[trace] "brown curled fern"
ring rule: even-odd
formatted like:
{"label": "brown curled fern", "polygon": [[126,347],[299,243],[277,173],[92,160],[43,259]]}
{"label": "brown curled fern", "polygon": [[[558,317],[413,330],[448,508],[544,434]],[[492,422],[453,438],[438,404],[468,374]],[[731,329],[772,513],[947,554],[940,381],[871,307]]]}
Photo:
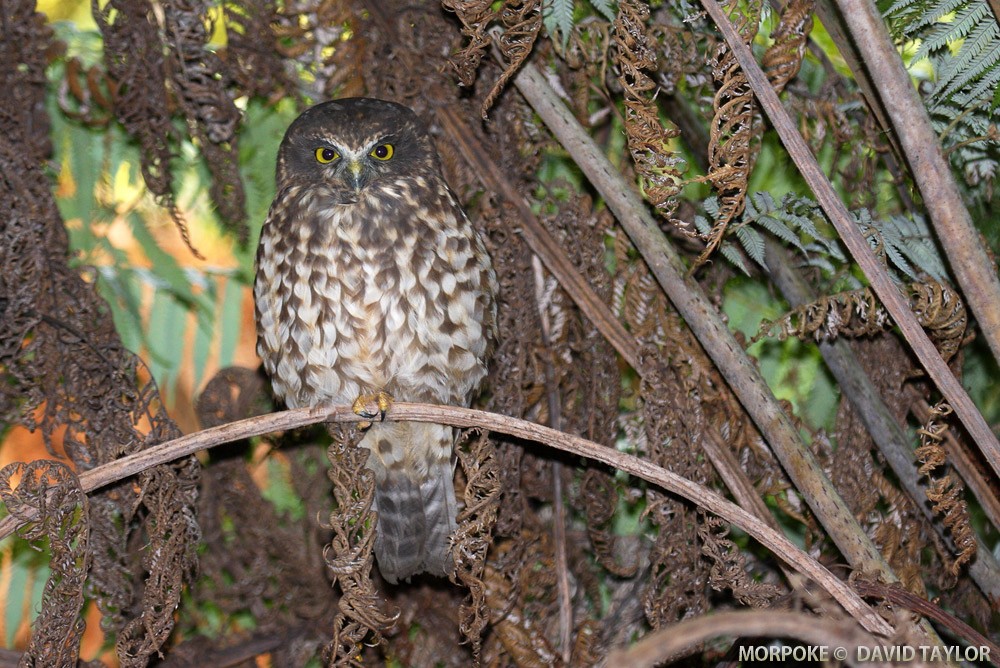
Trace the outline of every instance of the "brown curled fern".
{"label": "brown curled fern", "polygon": [[612,532],[612,520],[618,508],[619,496],[613,475],[601,469],[591,467],[587,469],[580,484],[580,492],[587,521],[587,533],[594,552],[594,557],[599,564],[617,577],[626,578],[634,576],[638,568],[638,563],[620,564],[614,553],[615,538]]}
{"label": "brown curled fern", "polygon": [[645,3],[634,0],[622,0],[619,4],[618,12],[612,31],[616,54],[616,64],[619,70],[618,80],[624,91],[625,111],[625,127],[629,150],[637,169],[641,187],[646,198],[662,215],[687,234],[695,234],[685,223],[675,220],[673,216],[681,186],[681,175],[677,168],[679,159],[670,146],[671,141],[680,135],[675,127],[666,127],[661,123],[654,93],[657,87],[646,72],[656,69],[656,52],[647,33],[646,23],[649,19],[649,8]]}
{"label": "brown curled fern", "polygon": [[210,5],[203,0],[163,0],[165,38],[171,49],[165,63],[171,86],[187,121],[191,135],[197,142],[212,177],[209,192],[221,220],[245,242],[249,232],[246,224],[245,197],[242,181],[239,173],[237,131],[241,116],[228,90],[231,83],[227,70],[218,55],[207,48],[210,37],[208,18]]}
{"label": "brown curled fern", "polygon": [[504,69],[481,105],[481,115],[486,121],[488,112],[510,79],[527,59],[531,52],[542,26],[541,0],[515,0],[504,4],[500,11],[500,19],[504,29],[498,36],[497,42],[501,55],[505,61]]}
{"label": "brown curled fern", "polygon": [[702,521],[698,530],[698,535],[702,543],[701,553],[712,562],[709,582],[713,589],[720,590],[730,589],[737,601],[745,605],[765,609],[782,592],[779,588],[771,584],[756,581],[748,574],[744,555],[732,540],[727,538],[730,529],[726,522],[720,518],[701,513]]}
{"label": "brown curled fern", "polygon": [[458,515],[458,528],[453,540],[451,551],[456,566],[455,579],[468,589],[468,598],[459,611],[460,632],[472,643],[474,661],[478,663],[481,651],[482,635],[488,624],[489,618],[485,585],[483,581],[487,556],[497,518],[501,493],[500,459],[488,433],[470,431],[462,434],[456,446],[456,453],[466,480],[464,495],[464,507]]}
{"label": "brown curled fern", "polygon": [[450,61],[456,72],[461,85],[470,87],[474,84],[482,59],[490,45],[488,30],[498,17],[498,13],[491,0],[442,0],[442,7],[446,10],[454,13],[461,24],[461,32],[467,43],[460,51],[452,56]]}
{"label": "brown curled fern", "polygon": [[[713,75],[719,86],[713,99],[714,116],[711,123],[708,154],[709,172],[703,179],[709,182],[718,193],[719,209],[710,231],[702,236],[707,246],[692,265],[692,272],[705,263],[720,244],[730,223],[742,213],[745,207],[749,177],[759,148],[756,126],[760,121],[751,87],[731,50],[721,41],[714,57]],[[728,2],[727,7],[736,15],[731,17],[744,42],[749,44],[756,35],[760,18],[761,2],[754,0],[745,4],[745,9],[735,9],[736,2]]]}
{"label": "brown curled fern", "polygon": [[[540,534],[528,529],[530,536],[523,544],[509,543],[499,546],[498,553],[487,567],[484,579],[488,607],[492,614],[492,634],[514,665],[539,668],[564,665],[540,623],[532,623],[531,619],[544,620],[532,609],[550,602],[555,580],[551,541],[548,534]],[[526,564],[514,574],[493,566],[494,562],[501,565],[509,562],[509,555]],[[509,551],[516,550],[512,556]]]}
{"label": "brown curled fern", "polygon": [[330,425],[331,442],[327,454],[331,465],[328,474],[333,486],[335,508],[329,517],[329,527],[333,532],[332,542],[324,551],[324,557],[341,591],[338,614],[334,624],[333,637],[325,652],[329,666],[361,665],[361,654],[366,643],[380,645],[384,643],[383,633],[390,628],[398,616],[398,612],[387,613],[383,611],[384,601],[376,590],[372,577],[373,555],[377,514],[372,508],[374,493],[374,474],[366,468],[368,450],[357,446],[358,435],[343,425]]}
{"label": "brown curled fern", "polygon": [[[86,625],[81,615],[84,605],[84,587],[91,562],[89,546],[88,500],[72,470],[64,464],[53,460],[37,460],[29,463],[15,462],[0,470],[0,498],[10,515],[28,523],[19,533],[21,537],[40,546],[45,543],[51,553],[50,565],[51,571],[43,592],[40,612],[34,623],[30,642],[20,661],[20,666],[72,666],[77,664],[81,639]],[[17,480],[17,487],[12,486],[12,480]]]}
{"label": "brown curled fern", "polygon": [[114,99],[115,116],[129,134],[139,142],[141,159],[140,168],[146,186],[170,214],[185,243],[196,257],[201,257],[192,245],[187,227],[176,206],[170,165],[179,137],[171,121],[169,98],[166,82],[165,46],[156,22],[153,8],[149,0],[110,0],[102,7],[99,0],[91,0],[92,14],[103,37],[105,63],[109,80],[118,92]]}
{"label": "brown curled fern", "polygon": [[251,97],[261,97],[273,101],[290,94],[296,94],[295,83],[279,50],[279,40],[275,28],[280,19],[278,7],[267,0],[226,0],[223,5],[227,37],[227,44],[222,54],[227,69],[235,81],[239,90]]}
{"label": "brown curled fern", "polygon": [[775,92],[781,92],[800,70],[813,23],[814,0],[792,0],[785,7],[777,27],[771,35],[775,43],[770,46],[763,56],[761,64]]}
{"label": "brown curled fern", "polygon": [[[838,336],[858,337],[875,335],[885,330],[891,323],[888,314],[868,287],[827,296],[795,308],[777,320],[763,322],[752,343],[768,336],[777,336],[780,341],[790,337],[804,339],[811,336],[817,340],[834,338]],[[965,307],[958,294],[945,285],[929,280],[925,282],[914,282],[904,286],[912,310],[944,358],[948,360],[956,353],[963,339],[968,322]]]}
{"label": "brown curled fern", "polygon": [[946,566],[951,576],[957,576],[963,565],[969,562],[976,553],[977,548],[964,495],[964,486],[946,467],[947,455],[942,443],[949,426],[943,422],[953,411],[948,404],[941,402],[931,408],[927,422],[917,432],[921,442],[915,451],[916,458],[920,463],[919,474],[929,479],[926,494],[933,507],[935,514],[942,517],[942,521],[954,544],[956,555]]}

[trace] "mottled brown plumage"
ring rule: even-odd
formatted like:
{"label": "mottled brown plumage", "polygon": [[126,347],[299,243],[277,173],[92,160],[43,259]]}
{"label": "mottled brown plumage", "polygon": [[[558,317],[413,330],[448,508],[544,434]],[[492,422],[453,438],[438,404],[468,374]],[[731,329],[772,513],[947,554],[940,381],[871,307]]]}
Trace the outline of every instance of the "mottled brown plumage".
{"label": "mottled brown plumage", "polygon": [[[264,225],[258,250],[255,295],[259,352],[277,395],[290,407],[348,403],[383,391],[397,400],[467,405],[484,376],[488,341],[494,336],[496,279],[484,246],[441,175],[438,157],[424,126],[412,111],[398,104],[357,97],[327,102],[305,111],[289,128],[279,149],[276,196]],[[431,424],[374,422],[360,443],[370,450],[369,465],[376,477],[375,505],[380,515],[374,553],[382,575],[391,583],[423,571],[441,575],[453,571],[447,543],[456,526],[457,507],[453,484],[453,429]]]}

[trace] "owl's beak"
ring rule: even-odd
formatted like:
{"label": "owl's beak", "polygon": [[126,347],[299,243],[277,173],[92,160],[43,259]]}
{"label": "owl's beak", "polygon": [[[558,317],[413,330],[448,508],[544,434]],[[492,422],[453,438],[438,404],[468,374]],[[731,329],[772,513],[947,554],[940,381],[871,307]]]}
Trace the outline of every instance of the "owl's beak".
{"label": "owl's beak", "polygon": [[351,160],[348,164],[348,170],[350,174],[350,182],[356,192],[361,190],[366,185],[368,178],[368,174],[360,160]]}

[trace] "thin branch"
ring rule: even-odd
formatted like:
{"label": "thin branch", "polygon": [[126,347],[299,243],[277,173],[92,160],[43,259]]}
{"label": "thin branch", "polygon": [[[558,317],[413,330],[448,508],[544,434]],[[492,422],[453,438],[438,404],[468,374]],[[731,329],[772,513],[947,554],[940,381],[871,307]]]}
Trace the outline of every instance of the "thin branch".
{"label": "thin branch", "polygon": [[[746,610],[708,614],[673,624],[648,634],[630,647],[612,649],[605,664],[609,666],[651,667],[675,660],[695,650],[704,642],[720,636],[740,636],[776,638],[793,638],[815,647],[823,647],[832,652],[833,648],[846,650],[843,659],[848,665],[859,665],[857,648],[863,646],[881,646],[879,642],[850,621],[837,622],[798,612]],[[877,662],[863,662],[867,666],[887,666],[892,664]],[[786,660],[791,666],[796,662],[789,656]],[[831,653],[827,660],[834,658]]]}
{"label": "thin branch", "polygon": [[[869,282],[925,369],[957,414],[995,472],[1000,476],[1000,444],[983,417],[933,345],[883,266],[878,260],[819,165],[752,54],[715,0],[702,0],[702,5],[718,26],[793,161]],[[895,91],[899,98],[885,100],[928,207],[965,296],[996,356],[1000,355],[1000,283],[983,249],[975,242],[978,238],[955,186],[956,201],[950,201],[951,193],[942,182],[955,183],[933,135],[917,140],[909,127],[901,128],[899,123],[915,123],[904,108],[923,108],[906,76],[905,90]],[[895,72],[887,61],[901,62],[893,47],[890,55],[868,44],[888,37],[880,18],[868,15],[875,9],[869,0],[838,0],[843,14],[869,66],[886,69],[875,79],[880,82],[895,77]],[[902,103],[910,95],[915,97],[913,106]],[[949,228],[942,227],[940,218],[948,218]]]}
{"label": "thin branch", "polygon": [[758,370],[727,328],[718,311],[697,282],[685,276],[687,269],[678,253],[665,237],[632,187],[610,163],[533,65],[527,64],[513,82],[605,200],[640,252],[665,292],[697,337],[770,445],[791,479],[839,549],[855,569],[879,573],[887,582],[898,579],[833,486],[772,393]]}
{"label": "thin branch", "polygon": [[[387,411],[386,420],[429,422],[465,428],[475,427],[506,434],[600,462],[657,485],[702,507],[745,531],[791,567],[815,581],[836,600],[863,626],[872,633],[889,636],[893,631],[890,625],[867,606],[849,586],[796,546],[782,534],[770,528],[762,521],[718,494],[674,473],[636,457],[590,441],[524,420],[478,410],[446,406],[397,402]],[[362,419],[347,405],[297,409],[251,418],[211,428],[161,444],[80,474],[81,487],[88,492],[136,474],[146,469],[225,443],[324,422],[358,422]],[[9,535],[21,524],[9,515],[0,522],[0,539]]]}
{"label": "thin branch", "polygon": [[859,594],[865,596],[882,598],[935,621],[950,631],[952,635],[966,641],[969,646],[989,648],[989,654],[994,660],[994,665],[1000,654],[1000,646],[981,634],[963,621],[931,602],[898,586],[889,586],[859,578],[852,583]]}
{"label": "thin branch", "polygon": [[[553,460],[551,464],[554,517],[553,522],[553,538],[559,608],[560,649],[564,663],[569,664],[573,648],[572,638],[573,620],[572,599],[570,590],[566,535],[566,516],[562,485],[563,468],[561,462]],[[545,279],[540,259],[536,255],[532,259],[535,282],[536,304],[541,325],[541,339],[546,352],[543,362],[546,382],[549,427],[562,432],[561,405],[558,382],[555,371],[548,313],[543,300],[545,289]]]}

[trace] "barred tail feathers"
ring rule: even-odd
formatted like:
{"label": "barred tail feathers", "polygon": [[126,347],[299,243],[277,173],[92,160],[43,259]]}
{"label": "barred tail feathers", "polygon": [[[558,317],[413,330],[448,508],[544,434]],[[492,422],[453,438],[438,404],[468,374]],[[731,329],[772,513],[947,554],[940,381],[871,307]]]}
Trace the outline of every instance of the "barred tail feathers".
{"label": "barred tail feathers", "polygon": [[457,528],[457,503],[454,491],[452,453],[454,434],[453,428],[427,423],[400,423],[375,423],[360,444],[370,449],[369,464],[376,476],[375,507],[379,515],[374,550],[380,572],[389,583],[396,583],[418,573],[427,572],[436,575],[447,575],[454,569],[449,550],[449,538]]}

